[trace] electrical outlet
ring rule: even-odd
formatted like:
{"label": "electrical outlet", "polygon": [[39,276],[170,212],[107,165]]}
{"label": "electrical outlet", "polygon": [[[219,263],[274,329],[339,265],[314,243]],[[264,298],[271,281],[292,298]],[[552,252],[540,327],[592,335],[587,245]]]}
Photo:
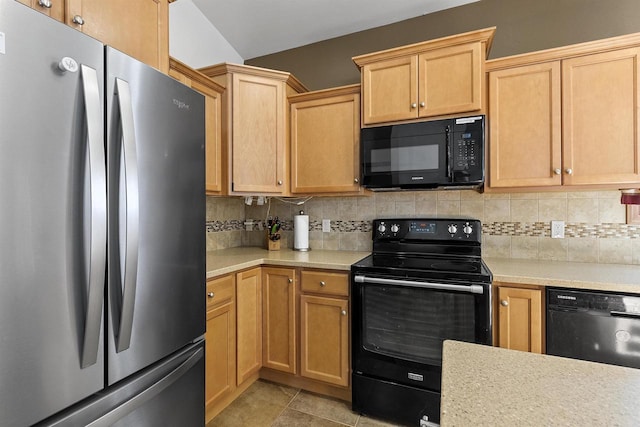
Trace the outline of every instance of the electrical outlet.
{"label": "electrical outlet", "polygon": [[554,238],[564,238],[565,236],[565,222],[563,221],[551,221],[551,237]]}
{"label": "electrical outlet", "polygon": [[330,232],[331,230],[331,223],[330,219],[323,219],[322,222],[322,231],[325,232]]}

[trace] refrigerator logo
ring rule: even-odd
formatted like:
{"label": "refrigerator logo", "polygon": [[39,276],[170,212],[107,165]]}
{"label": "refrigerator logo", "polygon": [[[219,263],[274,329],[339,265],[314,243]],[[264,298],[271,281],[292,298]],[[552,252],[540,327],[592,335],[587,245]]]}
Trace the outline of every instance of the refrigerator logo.
{"label": "refrigerator logo", "polygon": [[184,102],[174,98],[173,100],[173,104],[177,106],[180,109],[184,109],[189,110],[190,106]]}

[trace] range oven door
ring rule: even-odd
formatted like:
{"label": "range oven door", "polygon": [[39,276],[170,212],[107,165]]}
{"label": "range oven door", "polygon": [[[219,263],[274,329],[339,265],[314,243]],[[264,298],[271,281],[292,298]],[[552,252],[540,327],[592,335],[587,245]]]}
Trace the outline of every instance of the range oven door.
{"label": "range oven door", "polygon": [[491,345],[491,284],[447,283],[438,283],[352,272],[352,335],[353,373],[409,386],[440,392],[443,341],[449,339]]}

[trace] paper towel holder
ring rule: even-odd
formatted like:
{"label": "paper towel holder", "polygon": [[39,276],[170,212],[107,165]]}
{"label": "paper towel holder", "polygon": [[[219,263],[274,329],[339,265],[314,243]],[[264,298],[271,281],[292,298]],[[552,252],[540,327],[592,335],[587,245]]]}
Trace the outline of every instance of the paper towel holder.
{"label": "paper towel holder", "polygon": [[[300,230],[295,227],[297,214],[294,218],[294,241],[293,250],[296,251],[306,252],[312,250],[309,246],[309,239],[308,235],[309,231],[309,225],[308,214],[307,217],[306,230]],[[299,233],[306,233],[306,238],[302,240],[306,243],[306,247],[298,247],[301,236]],[[299,216],[305,215],[304,210],[299,210]]]}

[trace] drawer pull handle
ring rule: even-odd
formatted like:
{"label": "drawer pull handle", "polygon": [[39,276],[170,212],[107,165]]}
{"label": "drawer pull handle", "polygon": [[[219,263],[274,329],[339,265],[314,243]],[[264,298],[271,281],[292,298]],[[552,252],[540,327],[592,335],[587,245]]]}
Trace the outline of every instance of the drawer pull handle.
{"label": "drawer pull handle", "polygon": [[501,300],[501,305],[505,307],[507,307],[509,304],[507,300]]}
{"label": "drawer pull handle", "polygon": [[51,0],[39,0],[38,3],[38,5],[44,8],[50,9],[51,7],[52,9],[52,4]]}
{"label": "drawer pull handle", "polygon": [[208,292],[207,294],[208,298],[214,298],[215,295],[214,292]]}
{"label": "drawer pull handle", "polygon": [[79,15],[75,15],[72,20],[73,23],[81,26],[84,25],[85,22],[83,18]]}
{"label": "drawer pull handle", "polygon": [[326,283],[324,281],[320,281],[320,286],[322,287],[326,286]]}

